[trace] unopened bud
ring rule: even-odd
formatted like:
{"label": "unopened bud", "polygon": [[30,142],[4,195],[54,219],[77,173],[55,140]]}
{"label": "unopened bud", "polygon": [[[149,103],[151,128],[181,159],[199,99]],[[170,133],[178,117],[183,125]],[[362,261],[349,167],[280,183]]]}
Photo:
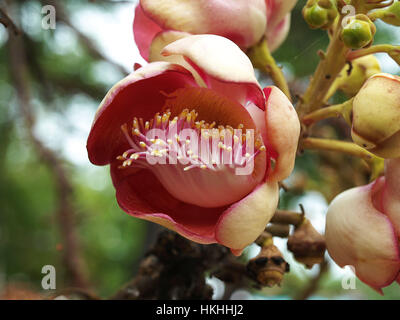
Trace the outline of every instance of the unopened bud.
{"label": "unopened bud", "polygon": [[380,73],[369,78],[354,99],[353,106],[352,129],[352,137],[354,142],[376,155],[383,158],[395,158],[400,157],[400,77],[384,73]]}
{"label": "unopened bud", "polygon": [[247,271],[249,275],[258,285],[263,286],[272,287],[276,285],[280,285],[283,279],[284,274],[290,270],[290,266],[284,259],[282,254],[278,248],[272,243],[272,237],[270,242],[265,242],[261,249],[260,253],[254,258],[250,260],[247,266]]}
{"label": "unopened bud", "polygon": [[297,261],[304,264],[308,268],[312,268],[313,265],[322,263],[324,260],[324,256],[326,248],[325,241],[324,237],[314,228],[309,220],[305,220],[301,225],[297,227],[293,234],[289,238],[287,244],[288,250],[292,252],[294,256]]}
{"label": "unopened bud", "polygon": [[311,0],[313,1],[309,1],[303,9],[303,16],[308,25],[312,28],[320,28],[325,29],[330,27],[336,18],[338,14],[337,8],[333,2],[329,0],[323,0],[315,1]]}
{"label": "unopened bud", "polygon": [[367,79],[376,74],[380,73],[381,70],[378,59],[372,55],[368,55],[363,57],[356,59],[351,62],[351,66],[346,66],[341,72],[335,81],[334,86],[338,89],[342,91],[349,96],[352,97],[357,94]]}
{"label": "unopened bud", "polygon": [[373,40],[374,36],[376,32],[376,28],[372,21],[365,15],[359,14],[353,19],[345,26],[344,26],[341,34],[341,38],[347,47],[353,49],[359,49],[367,46],[371,44]]}

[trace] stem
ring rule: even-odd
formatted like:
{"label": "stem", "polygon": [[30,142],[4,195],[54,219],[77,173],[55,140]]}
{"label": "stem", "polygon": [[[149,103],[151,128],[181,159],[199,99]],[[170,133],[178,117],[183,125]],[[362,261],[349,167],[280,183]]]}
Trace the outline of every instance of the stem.
{"label": "stem", "polygon": [[271,224],[266,227],[265,231],[271,234],[271,235],[275,237],[286,238],[289,236],[290,232],[290,226],[287,224],[273,223],[275,224]]}
{"label": "stem", "polygon": [[317,150],[334,151],[343,153],[349,155],[358,157],[364,160],[368,163],[370,170],[370,181],[372,181],[379,177],[384,171],[384,159],[376,156],[373,154],[354,143],[335,140],[314,138],[306,138],[302,140],[302,146],[304,149]]}
{"label": "stem", "polygon": [[298,226],[302,223],[304,219],[304,215],[302,213],[298,213],[293,211],[281,210],[277,209],[275,213],[270,222],[272,223],[283,224]]}
{"label": "stem", "polygon": [[297,108],[300,118],[302,118],[307,114],[321,107],[328,91],[331,86],[340,72],[346,64],[346,57],[348,50],[340,39],[341,25],[341,19],[336,23],[336,28],[332,37],[326,53],[322,58],[312,79],[309,86],[301,100]]}
{"label": "stem", "polygon": [[400,46],[395,46],[388,44],[383,44],[379,45],[375,45],[368,48],[361,49],[349,52],[347,55],[347,60],[349,61],[365,56],[376,53],[389,53],[393,50],[400,50]]}
{"label": "stem", "polygon": [[305,149],[317,150],[334,151],[358,157],[363,159],[369,162],[376,156],[354,143],[329,139],[311,138],[305,138],[302,142],[302,147]]}
{"label": "stem", "polygon": [[292,100],[290,90],[281,68],[277,64],[270,51],[268,45],[267,40],[264,38],[255,46],[249,50],[248,54],[254,66],[258,68],[269,75],[277,87],[281,89],[289,99],[291,102]]}
{"label": "stem", "polygon": [[[374,3],[366,4],[365,6],[368,11],[376,9],[385,8],[391,6],[394,2],[394,0],[391,0],[391,1],[384,3]],[[368,14],[369,18],[373,21],[377,19],[382,18],[384,15],[386,10],[378,10]]]}
{"label": "stem", "polygon": [[321,120],[334,117],[340,117],[340,116],[344,117],[346,121],[351,123],[350,118],[350,113],[351,113],[353,98],[341,104],[334,105],[317,110],[304,116],[302,120],[305,125],[309,126]]}

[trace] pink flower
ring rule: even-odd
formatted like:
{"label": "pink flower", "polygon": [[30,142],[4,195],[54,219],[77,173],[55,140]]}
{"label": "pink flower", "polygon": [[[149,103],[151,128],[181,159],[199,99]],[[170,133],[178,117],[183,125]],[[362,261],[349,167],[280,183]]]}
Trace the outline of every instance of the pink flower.
{"label": "pink flower", "polygon": [[161,49],[171,42],[191,34],[213,34],[223,36],[233,41],[244,50],[256,44],[266,34],[271,51],[279,47],[286,37],[290,26],[290,12],[298,0],[183,0],[173,0],[169,1],[157,0],[141,0],[136,8],[133,28],[135,41],[143,58],[149,61],[158,61],[161,57],[159,53]]}
{"label": "pink flower", "polygon": [[[261,89],[255,77],[253,68],[247,56],[229,39],[213,35],[195,35],[176,41],[165,48],[162,54],[182,56],[190,63],[190,70],[181,65],[165,62],[154,62],[140,68],[118,83],[110,90],[99,107],[87,143],[89,158],[94,165],[111,165],[111,175],[120,207],[130,215],[157,223],[171,229],[192,240],[201,243],[220,243],[232,249],[235,254],[240,254],[243,248],[250,244],[259,236],[274,213],[278,202],[278,182],[288,176],[293,168],[300,128],[298,117],[292,105],[281,91],[275,87]],[[200,153],[192,148],[193,137],[182,136],[186,128],[202,137],[214,125],[217,133],[227,136],[235,127],[243,130],[254,129],[254,151],[248,151],[249,140],[240,134],[231,135],[232,147],[226,145],[224,140],[218,140],[216,155],[226,152],[232,164],[206,162]],[[179,155],[177,164],[166,163],[150,164],[148,159],[165,159],[164,155]],[[238,175],[236,170],[244,167],[252,159],[254,168],[245,175]],[[158,130],[157,137],[149,138],[150,129]]]}
{"label": "pink flower", "polygon": [[385,176],[366,186],[354,188],[346,191],[335,198],[330,205],[327,216],[326,227],[326,240],[328,252],[339,266],[352,265],[355,269],[356,275],[364,282],[382,294],[381,288],[389,285],[393,282],[400,279],[400,250],[399,246],[400,226],[400,159],[385,160],[386,165]]}

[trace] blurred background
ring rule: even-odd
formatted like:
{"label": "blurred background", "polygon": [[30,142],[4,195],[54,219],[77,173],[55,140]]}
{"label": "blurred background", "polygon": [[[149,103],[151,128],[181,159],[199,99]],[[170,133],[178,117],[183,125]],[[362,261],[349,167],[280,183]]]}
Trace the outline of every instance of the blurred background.
{"label": "blurred background", "polygon": [[[128,216],[117,206],[108,167],[96,167],[87,160],[86,141],[96,109],[109,88],[133,69],[134,63],[144,63],[137,50],[133,39],[132,26],[136,1],[78,1],[0,0],[0,6],[14,22],[17,30],[0,26],[0,298],[12,295],[13,290],[19,290],[31,298],[42,291],[42,266],[53,265],[57,273],[57,289],[73,286],[90,286],[102,297],[109,297],[136,274],[139,262],[147,248],[153,243],[159,227]],[[304,205],[308,217],[319,231],[323,232],[327,203],[338,193],[355,185],[366,184],[367,172],[357,160],[336,155],[307,152],[297,160],[295,172],[287,182],[292,192],[282,194],[280,208],[297,210],[300,203]],[[282,287],[254,291],[245,288],[234,293],[234,299],[290,299],[306,295],[319,299],[353,299],[384,298],[357,280],[355,290],[342,289],[342,280],[352,276],[351,270],[341,269],[330,260],[328,270],[320,275],[317,267],[306,271],[286,249],[286,241],[280,240],[276,243],[291,266],[291,272],[285,276]],[[328,40],[325,32],[308,28],[300,14],[306,0],[300,0],[293,14],[290,35],[284,44],[274,55],[284,69],[294,94],[301,94],[318,62],[317,50],[326,48]],[[400,43],[400,32],[379,22],[376,43]],[[339,120],[334,120],[336,129],[328,122],[317,128],[322,137],[345,137],[349,134]],[[42,6],[51,4],[56,8],[56,29],[42,29]],[[386,55],[378,55],[383,71],[399,75],[400,68]],[[386,299],[400,299],[400,290],[398,284],[384,289]],[[215,288],[214,299],[223,295],[223,284],[214,278],[208,282]],[[247,251],[248,256],[257,255],[257,248],[250,246]],[[338,93],[333,100],[339,102],[346,98]],[[263,85],[270,84],[269,80],[259,75]],[[9,35],[15,31],[19,35]]]}

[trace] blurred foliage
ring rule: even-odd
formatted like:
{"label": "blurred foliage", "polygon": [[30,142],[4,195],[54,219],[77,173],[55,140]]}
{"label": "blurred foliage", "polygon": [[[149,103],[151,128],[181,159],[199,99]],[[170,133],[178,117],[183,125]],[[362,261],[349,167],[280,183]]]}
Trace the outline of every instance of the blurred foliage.
{"label": "blurred foliage", "polygon": [[[115,79],[122,78],[121,68],[103,59],[101,55],[94,54],[76,30],[59,21],[56,30],[43,31],[40,26],[41,21],[32,12],[40,16],[41,1],[31,0],[10,1],[12,9],[11,13],[24,32],[24,42],[29,53],[28,60],[33,102],[39,123],[55,122],[56,130],[60,130],[61,139],[49,144],[54,151],[64,157],[63,165],[73,183],[74,191],[74,206],[77,210],[76,221],[80,242],[88,268],[91,285],[104,297],[110,296],[136,273],[137,264],[151,236],[147,223],[130,217],[118,208],[107,168],[95,168],[87,161],[83,164],[65,157],[67,134],[73,135],[79,121],[70,116],[70,112],[85,106],[94,115],[95,109]],[[65,272],[61,259],[63,248],[61,242],[58,222],[55,213],[57,209],[54,179],[48,167],[39,159],[36,151],[28,139],[25,125],[18,111],[16,94],[10,73],[7,46],[7,33],[0,24],[0,290],[2,281],[27,283],[36,290],[41,290],[42,267],[48,264],[56,266],[58,290],[66,286]],[[274,55],[292,71],[294,79],[304,83],[314,70],[319,60],[317,50],[325,48],[328,43],[326,32],[310,30],[300,14],[305,0],[298,2],[292,18],[292,30],[286,42]],[[334,190],[326,190],[325,184],[334,181],[335,171],[320,170],[321,156],[312,151],[299,158],[296,171],[297,183],[304,184],[304,176],[308,178],[307,188],[319,190],[329,199],[341,189],[349,188],[349,183],[339,186]],[[283,288],[265,290],[262,294],[294,296],[308,284],[310,275],[291,272],[285,279]],[[110,4],[105,1],[58,1],[66,6],[67,17],[83,9],[91,8],[111,12],[120,4]],[[332,298],[353,294],[341,289],[340,281],[332,279],[329,274],[324,277],[317,295],[321,297]],[[358,282],[355,298],[379,298],[372,290]],[[281,207],[286,208],[302,194],[294,192],[282,195]],[[400,298],[399,288],[395,285],[385,290],[385,298]],[[382,42],[392,38],[389,32],[377,32],[377,42]],[[347,161],[348,170],[352,170],[351,161]],[[99,76],[99,70],[104,71],[104,76]],[[46,125],[44,130],[52,132]],[[61,122],[63,127],[56,128]],[[327,135],[342,134],[335,132]]]}

